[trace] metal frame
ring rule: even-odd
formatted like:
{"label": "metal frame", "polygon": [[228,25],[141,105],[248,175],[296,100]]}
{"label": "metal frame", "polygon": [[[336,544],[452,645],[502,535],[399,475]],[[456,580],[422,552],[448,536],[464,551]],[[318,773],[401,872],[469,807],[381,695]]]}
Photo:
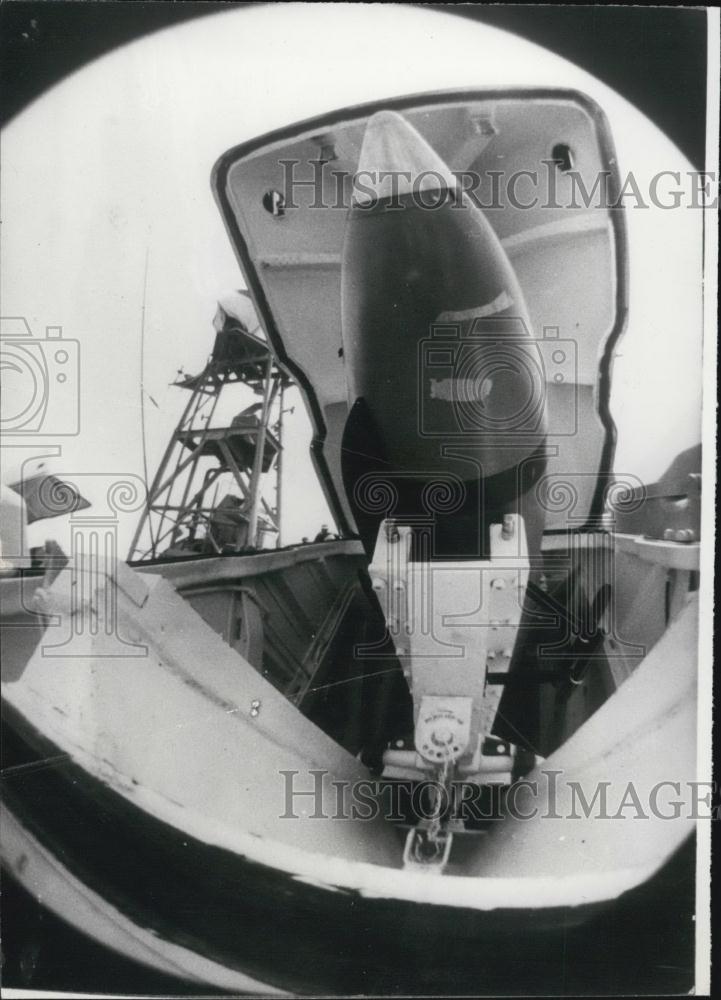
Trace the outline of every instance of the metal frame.
{"label": "metal frame", "polygon": [[[280,487],[284,393],[289,384],[288,376],[276,365],[271,349],[267,347],[259,377],[257,361],[233,364],[212,354],[204,370],[196,377],[184,375],[173,384],[192,393],[169,441],[152,483],[129,550],[128,561],[157,559],[165,549],[174,549],[184,528],[192,544],[200,524],[205,524],[212,554],[220,554],[224,548],[212,535],[211,519],[217,508],[209,492],[223,474],[230,473],[246,507],[241,514],[243,526],[239,524],[234,551],[259,546],[261,530],[280,532]],[[246,384],[262,396],[261,413],[229,427],[217,426],[214,421],[221,393],[228,384]],[[243,439],[247,447],[249,438],[253,450],[252,461],[244,465],[232,449],[233,438]],[[261,494],[267,475],[275,476],[276,503],[272,508]],[[199,485],[197,479],[203,457],[217,463],[205,469]],[[269,444],[276,453],[267,463]],[[210,400],[209,413],[202,412]]]}
{"label": "metal frame", "polygon": [[[231,242],[248,285],[249,291],[279,363],[299,386],[307,402],[314,431],[311,453],[317,473],[336,523],[343,534],[357,537],[335,488],[324,451],[327,430],[322,410],[309,377],[288,355],[258,274],[258,270],[234,212],[227,184],[228,173],[237,160],[250,156],[270,144],[289,140],[313,131],[320,132],[340,119],[347,120],[365,118],[380,110],[402,111],[422,103],[430,107],[462,100],[490,101],[497,100],[551,100],[572,102],[588,114],[594,124],[604,166],[608,173],[608,189],[610,204],[615,204],[621,189],[620,168],[606,115],[595,101],[582,92],[568,88],[520,88],[508,87],[452,90],[395,97],[336,110],[277,130],[233,147],[221,156],[213,168],[212,188]],[[616,442],[616,429],[610,410],[611,374],[615,347],[626,327],[628,308],[628,241],[623,207],[609,212],[614,235],[616,271],[615,315],[612,328],[604,343],[599,363],[597,389],[598,414],[605,431],[596,486],[589,513],[589,522],[594,523],[603,510],[605,483],[612,469]],[[582,524],[577,530],[586,530]]]}

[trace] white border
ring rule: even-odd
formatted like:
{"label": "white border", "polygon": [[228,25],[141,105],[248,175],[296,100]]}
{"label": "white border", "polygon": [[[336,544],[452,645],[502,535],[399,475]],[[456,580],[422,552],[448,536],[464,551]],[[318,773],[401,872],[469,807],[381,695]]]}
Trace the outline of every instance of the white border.
{"label": "white border", "polygon": [[[717,208],[704,209],[704,313],[702,437],[702,518],[700,560],[698,740],[698,781],[712,782],[713,634],[715,538],[717,358],[718,314],[718,229]],[[711,857],[711,821],[701,820],[697,827],[695,992],[704,996],[710,993],[711,892],[710,881]],[[719,40],[720,21],[718,8],[707,8],[707,85],[705,169],[713,175],[711,190],[717,190],[719,172],[719,83],[720,63]]]}

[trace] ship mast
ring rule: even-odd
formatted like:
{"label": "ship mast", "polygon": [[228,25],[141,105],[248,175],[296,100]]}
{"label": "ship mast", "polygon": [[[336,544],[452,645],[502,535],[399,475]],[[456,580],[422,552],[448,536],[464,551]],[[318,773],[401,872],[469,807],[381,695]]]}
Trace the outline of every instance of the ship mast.
{"label": "ship mast", "polygon": [[[225,554],[278,545],[280,531],[282,408],[284,390],[292,383],[278,366],[266,341],[258,335],[257,320],[249,299],[242,293],[220,302],[214,322],[216,333],[213,350],[203,370],[197,375],[180,374],[174,385],[190,394],[154,477],[129,551],[129,561],[204,554]],[[221,394],[233,384],[260,398],[229,419],[218,416]],[[277,502],[272,507],[263,495],[273,485]]]}

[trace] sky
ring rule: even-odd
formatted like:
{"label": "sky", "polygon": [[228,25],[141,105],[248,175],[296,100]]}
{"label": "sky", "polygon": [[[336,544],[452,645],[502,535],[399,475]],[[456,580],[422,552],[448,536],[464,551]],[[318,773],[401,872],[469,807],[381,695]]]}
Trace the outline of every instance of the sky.
{"label": "sky", "polygon": [[[51,466],[70,480],[80,473],[79,486],[100,513],[110,480],[135,482],[143,474],[140,378],[143,369],[147,462],[151,478],[186,399],[171,384],[178,369],[200,371],[216,336],[212,324],[218,299],[244,283],[210,190],[212,164],[245,130],[227,118],[230,105],[238,118],[249,96],[244,87],[217,98],[213,79],[198,88],[192,61],[211,62],[211,51],[170,30],[113,54],[77,74],[34,104],[5,132],[3,147],[4,254],[2,316],[24,316],[35,338],[44,340],[47,327],[61,326],[63,341],[70,341],[70,378],[54,389],[41,431],[74,429],[74,410],[80,405],[79,434],[34,434],[12,440],[21,447],[3,449],[4,480],[25,460],[62,450]],[[309,458],[311,425],[296,389],[287,395],[286,407],[294,407],[285,424],[284,479],[293,485],[284,508],[284,543],[315,534],[323,521],[333,523]],[[128,545],[137,512],[119,513],[120,549]],[[44,534],[59,531],[59,518],[30,527],[31,542],[42,545]],[[3,381],[6,408],[13,411],[12,393],[24,390],[7,372]],[[55,346],[41,349],[53,369]]]}

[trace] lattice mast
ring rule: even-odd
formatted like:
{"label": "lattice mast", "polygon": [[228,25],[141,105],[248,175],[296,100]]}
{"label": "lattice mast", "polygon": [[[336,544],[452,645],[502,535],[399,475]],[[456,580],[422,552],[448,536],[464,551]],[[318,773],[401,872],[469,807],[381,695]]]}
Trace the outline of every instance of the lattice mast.
{"label": "lattice mast", "polygon": [[[188,400],[155,475],[129,552],[129,560],[143,560],[196,553],[217,554],[266,547],[268,539],[274,537],[276,546],[280,537],[281,465],[284,394],[291,381],[277,365],[266,341],[256,334],[257,322],[251,301],[242,293],[220,303],[214,322],[216,334],[213,350],[204,369],[197,375],[180,374],[174,385],[188,393]],[[230,419],[218,416],[221,395],[228,386],[246,385],[259,399]],[[273,485],[276,503],[269,504],[265,495]]]}

